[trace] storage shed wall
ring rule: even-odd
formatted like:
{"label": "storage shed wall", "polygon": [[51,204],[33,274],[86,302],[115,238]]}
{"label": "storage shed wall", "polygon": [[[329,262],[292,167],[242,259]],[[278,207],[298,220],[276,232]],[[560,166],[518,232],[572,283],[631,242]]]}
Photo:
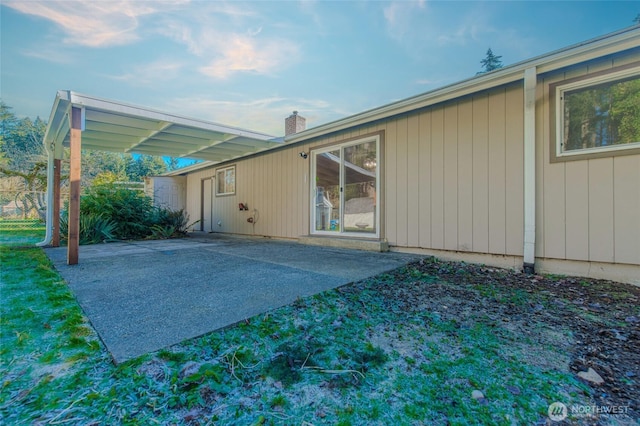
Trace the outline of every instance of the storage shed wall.
{"label": "storage shed wall", "polygon": [[186,178],[183,176],[158,176],[154,177],[149,177],[145,178],[145,194],[153,199],[155,206],[170,209],[176,211],[186,208],[186,203],[185,193],[186,189]]}

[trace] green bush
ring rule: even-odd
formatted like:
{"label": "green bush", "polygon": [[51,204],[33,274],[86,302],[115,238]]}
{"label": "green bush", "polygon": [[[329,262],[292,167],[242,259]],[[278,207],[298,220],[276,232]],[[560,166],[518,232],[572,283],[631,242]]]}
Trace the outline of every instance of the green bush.
{"label": "green bush", "polygon": [[81,199],[80,204],[81,215],[98,216],[109,219],[115,222],[116,226],[113,233],[116,239],[143,239],[152,235],[151,228],[155,223],[155,209],[151,198],[140,192],[116,186],[112,184],[92,186]]}
{"label": "green bush", "polygon": [[[80,216],[79,224],[80,228],[79,244],[83,245],[92,244],[114,240],[114,231],[118,224],[111,219],[105,218],[101,215],[88,214],[84,214]],[[65,240],[68,233],[68,215],[64,214],[61,218],[60,222],[61,236]]]}
{"label": "green bush", "polygon": [[[136,240],[150,238],[173,238],[186,235],[188,229],[197,222],[189,224],[188,214],[183,210],[174,211],[169,209],[155,207],[151,198],[138,191],[120,187],[110,183],[94,185],[80,199],[80,244],[91,244],[111,240]],[[67,233],[67,214],[65,210],[61,219],[61,233],[64,239]]]}

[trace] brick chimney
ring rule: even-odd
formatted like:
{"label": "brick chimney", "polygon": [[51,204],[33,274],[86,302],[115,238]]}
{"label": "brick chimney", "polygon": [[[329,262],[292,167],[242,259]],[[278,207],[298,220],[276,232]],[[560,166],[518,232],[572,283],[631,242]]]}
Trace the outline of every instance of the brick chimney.
{"label": "brick chimney", "polygon": [[306,129],[306,119],[303,117],[298,115],[298,111],[293,111],[292,115],[291,115],[285,119],[285,136],[303,131]]}

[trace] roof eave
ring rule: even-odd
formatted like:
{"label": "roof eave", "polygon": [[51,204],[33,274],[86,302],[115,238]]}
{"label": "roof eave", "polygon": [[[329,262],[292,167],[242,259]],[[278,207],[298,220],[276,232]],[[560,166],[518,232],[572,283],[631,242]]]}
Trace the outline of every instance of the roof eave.
{"label": "roof eave", "polygon": [[538,73],[545,73],[569,66],[576,63],[638,47],[640,38],[640,24],[610,34],[593,39],[499,69],[495,71],[470,78],[438,89],[337,120],[285,137],[285,143],[292,143],[299,142],[349,128],[365,124],[436,104],[449,100],[524,79],[524,70],[535,67]]}
{"label": "roof eave", "polygon": [[[68,90],[60,90],[56,95],[45,134],[44,143],[48,150],[55,153],[56,158],[61,158],[63,154],[63,147],[68,140],[69,126],[69,117],[72,107],[77,107],[86,111],[87,120],[93,123],[94,129],[87,129],[91,134],[87,136],[83,148],[117,152],[143,153],[184,158],[198,158],[207,161],[226,161],[282,145],[283,140],[264,133],[163,112],[147,108],[81,94]],[[119,126],[137,131],[119,140],[117,134],[112,128]],[[178,133],[171,133],[172,128],[178,128]],[[104,125],[101,130],[97,125]]]}
{"label": "roof eave", "polygon": [[164,112],[150,108],[135,106],[127,103],[104,99],[68,90],[62,90],[58,92],[58,97],[68,102],[73,106],[93,108],[99,110],[135,115],[141,118],[145,118],[155,120],[159,120],[181,125],[190,126],[196,125],[200,128],[216,131],[224,132],[232,129],[235,135],[266,140],[271,140],[275,138],[273,135],[253,131],[236,127],[188,117],[170,113]]}

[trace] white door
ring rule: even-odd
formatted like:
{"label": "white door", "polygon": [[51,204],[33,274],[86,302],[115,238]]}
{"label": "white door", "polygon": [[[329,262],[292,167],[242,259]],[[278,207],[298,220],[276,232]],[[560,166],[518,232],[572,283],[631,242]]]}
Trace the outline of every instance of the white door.
{"label": "white door", "polygon": [[213,207],[213,188],[214,190],[213,182],[213,178],[212,178],[202,180],[202,202],[201,211],[202,215],[201,219],[202,227],[202,231],[209,232],[213,231],[212,217]]}

